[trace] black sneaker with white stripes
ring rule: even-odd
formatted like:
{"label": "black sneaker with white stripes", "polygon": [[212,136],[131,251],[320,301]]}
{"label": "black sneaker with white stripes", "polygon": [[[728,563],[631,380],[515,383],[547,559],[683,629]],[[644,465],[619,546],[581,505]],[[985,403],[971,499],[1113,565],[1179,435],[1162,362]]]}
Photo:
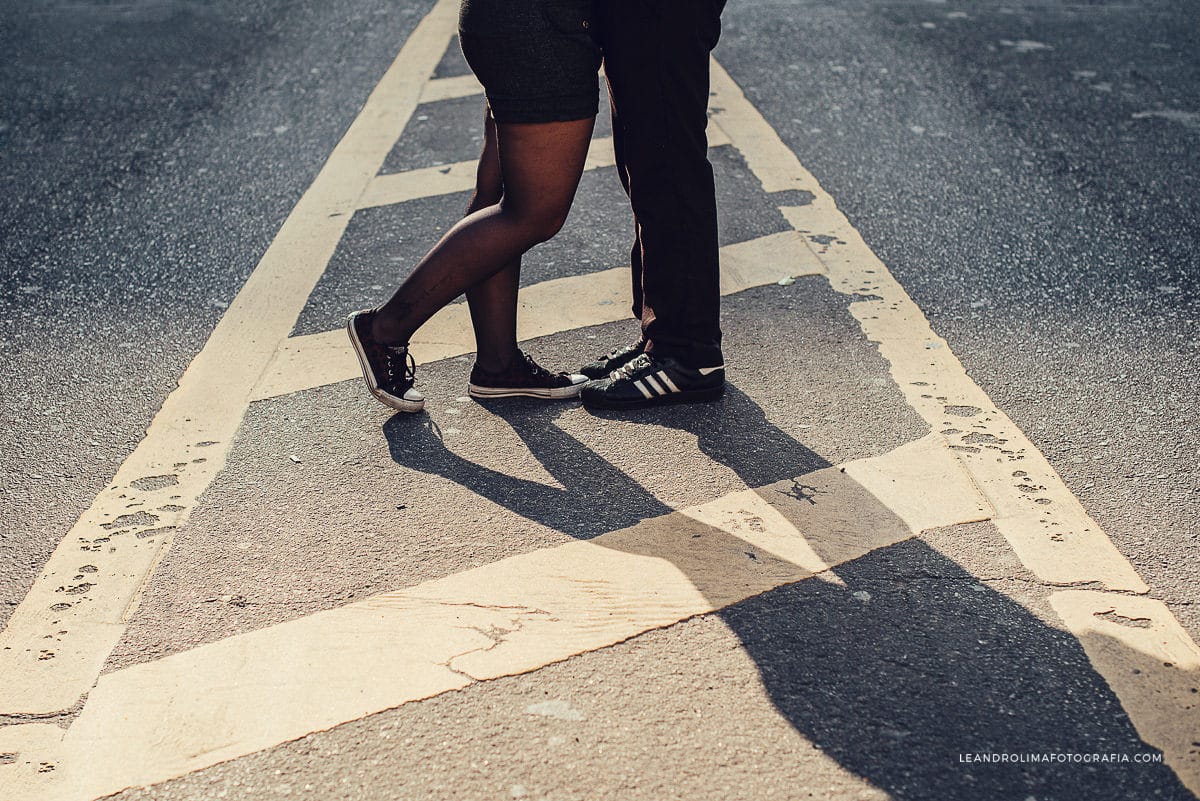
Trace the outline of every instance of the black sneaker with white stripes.
{"label": "black sneaker with white stripes", "polygon": [[641,340],[630,345],[620,346],[580,368],[579,373],[592,380],[605,378],[613,371],[622,367],[643,353],[645,348],[645,340]]}
{"label": "black sneaker with white stripes", "polygon": [[581,399],[586,407],[598,409],[635,409],[667,404],[712,401],[723,396],[725,385],[725,365],[703,368],[689,368],[670,357],[643,353],[602,379],[589,382],[581,391]]}

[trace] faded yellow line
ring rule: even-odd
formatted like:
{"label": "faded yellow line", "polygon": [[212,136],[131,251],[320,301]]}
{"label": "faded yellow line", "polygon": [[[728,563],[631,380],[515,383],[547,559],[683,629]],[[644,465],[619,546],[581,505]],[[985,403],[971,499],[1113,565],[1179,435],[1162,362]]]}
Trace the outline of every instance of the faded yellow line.
{"label": "faded yellow line", "polygon": [[[389,205],[471,190],[475,182],[477,159],[452,164],[381,175],[372,182],[360,200],[358,208],[363,209]],[[601,137],[592,140],[584,169],[588,171],[614,166],[615,158],[611,137]],[[709,127],[709,147],[717,147],[729,144],[728,138],[722,131]]]}
{"label": "faded yellow line", "polygon": [[8,755],[8,764],[0,765],[0,799],[7,801],[41,800],[47,791],[47,785],[53,778],[50,773],[58,769],[56,753],[61,749],[65,731],[56,725],[48,723],[24,723],[0,727],[0,754]]}
{"label": "faded yellow line", "polygon": [[774,588],[820,574],[837,582],[826,570],[929,529],[987,518],[991,511],[938,437],[926,437],[883,455],[804,475],[803,482],[817,491],[808,499],[789,492],[791,481],[737,493],[597,537],[513,557],[455,575],[235,637],[103,676],[63,742],[45,756],[63,767],[37,786],[44,801],[83,801],[133,786],[159,782],[377,712],[481,681],[530,671],[584,652],[607,647],[644,632],[722,608]]}
{"label": "faded yellow line", "polygon": [[[954,447],[963,468],[997,511],[993,521],[1025,566],[1047,585],[1096,585],[1117,591],[1145,593],[1149,588],[1082,506],[1038,449],[971,378],[943,339],[933,332],[925,316],[812,176],[721,66],[713,61],[714,123],[728,133],[767,192],[799,188],[815,194],[811,205],[780,208],[798,231],[816,237],[810,245],[824,266],[833,289],[862,299],[849,307],[869,339],[877,343],[908,403]],[[1164,759],[1191,791],[1200,795],[1200,750],[1192,744],[1200,727],[1200,707],[1192,690],[1199,680],[1200,649],[1164,605],[1151,601],[1136,603],[1124,594],[1096,592],[1081,596],[1059,592],[1054,603],[1069,631],[1082,641],[1093,665],[1113,689],[1145,742],[1164,751]],[[1112,637],[1113,627],[1102,627],[1116,645],[1097,646],[1098,617],[1104,609],[1129,605],[1150,620],[1154,632],[1170,632],[1169,637],[1137,636]],[[1144,678],[1131,681],[1129,674],[1136,671]],[[1178,704],[1190,695],[1191,705]]]}
{"label": "faded yellow line", "polygon": [[[797,230],[828,243],[813,246],[835,290],[864,299],[850,306],[870,340],[877,342],[909,404],[936,430],[958,429],[959,434],[948,434],[959,453],[965,467],[997,508],[997,522],[1026,566],[1040,578],[1050,584],[1100,583],[1111,588],[1142,593],[1148,590],[1131,565],[1085,513],[1038,450],[970,378],[943,339],[935,334],[921,311],[835,205],[723,69],[714,64],[715,122],[737,141],[751,167],[767,189],[800,188],[816,195],[812,204],[781,209]],[[1031,494],[1019,488],[1028,485],[1043,488]]]}
{"label": "faded yellow line", "polygon": [[198,499],[224,465],[227,450],[248,406],[249,396],[278,347],[287,336],[339,240],[365,188],[374,177],[416,107],[425,81],[435,68],[456,28],[457,4],[452,0],[440,0],[407,42],[314,181],[296,205],[262,259],[147,430],[145,437],[60,543],[0,636],[0,714],[51,714],[72,708],[90,689],[139,600],[141,586],[170,542],[172,530],[185,522]]}
{"label": "faded yellow line", "polygon": [[1200,651],[1164,603],[1155,599],[1088,590],[1064,590],[1051,595],[1050,604],[1081,643],[1089,659],[1117,695],[1142,739],[1163,751],[1165,760],[1193,793],[1200,795],[1200,660]]}
{"label": "faded yellow line", "polygon": [[425,86],[420,98],[422,104],[462,98],[482,94],[482,87],[472,73],[459,76],[430,80]]}
{"label": "faded yellow line", "polygon": [[431,80],[426,84],[420,100],[422,104],[463,98],[483,94],[483,88],[473,74],[467,74]]}
{"label": "faded yellow line", "polygon": [[[524,340],[630,318],[631,294],[628,267],[547,281],[524,288],[519,295],[518,338]],[[254,401],[351,379],[362,374],[343,330],[337,329],[319,334],[291,338],[283,344],[252,394]],[[820,263],[804,245],[802,238],[794,230],[724,247],[721,251],[721,290],[726,296],[786,278],[815,274],[824,271]],[[417,363],[427,363],[472,352],[476,350],[466,305],[457,303],[440,311],[417,333],[411,348]]]}

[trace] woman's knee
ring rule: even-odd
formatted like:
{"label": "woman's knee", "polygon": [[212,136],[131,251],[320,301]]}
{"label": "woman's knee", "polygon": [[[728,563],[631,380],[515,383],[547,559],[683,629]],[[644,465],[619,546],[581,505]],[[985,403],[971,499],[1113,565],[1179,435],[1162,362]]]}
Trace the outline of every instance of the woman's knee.
{"label": "woman's knee", "polygon": [[536,229],[539,237],[539,241],[543,242],[551,239],[559,233],[565,224],[569,211],[569,206],[559,209],[548,211],[539,217]]}
{"label": "woman's knee", "polygon": [[533,245],[552,239],[563,228],[571,205],[554,203],[520,204],[509,202],[507,198],[501,204],[502,208],[522,230]]}

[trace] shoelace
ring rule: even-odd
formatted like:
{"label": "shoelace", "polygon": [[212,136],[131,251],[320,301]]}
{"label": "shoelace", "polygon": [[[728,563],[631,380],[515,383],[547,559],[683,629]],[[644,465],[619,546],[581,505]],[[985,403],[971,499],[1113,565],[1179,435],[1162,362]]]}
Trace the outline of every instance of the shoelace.
{"label": "shoelace", "polygon": [[407,347],[392,347],[384,346],[383,349],[386,355],[387,373],[389,381],[395,384],[397,366],[395,361],[399,360],[402,366],[403,383],[410,385],[415,384],[415,360]]}
{"label": "shoelace", "polygon": [[614,381],[631,378],[634,373],[644,368],[652,365],[651,357],[647,353],[642,353],[626,364],[611,373],[610,378]]}
{"label": "shoelace", "polygon": [[530,371],[533,376],[544,379],[553,377],[553,374],[548,370],[540,365],[528,354],[521,352]]}

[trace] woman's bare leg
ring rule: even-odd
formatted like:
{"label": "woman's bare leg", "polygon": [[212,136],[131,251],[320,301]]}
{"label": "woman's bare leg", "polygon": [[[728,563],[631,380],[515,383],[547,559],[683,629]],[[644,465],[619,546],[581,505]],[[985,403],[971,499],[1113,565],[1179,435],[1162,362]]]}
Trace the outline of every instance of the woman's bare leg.
{"label": "woman's bare leg", "polygon": [[503,192],[502,202],[475,211],[456,224],[432,249],[374,317],[372,334],[379,342],[389,344],[407,343],[422,324],[456,297],[514,263],[529,248],[552,237],[564,223],[580,179],[594,124],[593,117],[584,120],[538,124],[498,124],[496,128]]}

